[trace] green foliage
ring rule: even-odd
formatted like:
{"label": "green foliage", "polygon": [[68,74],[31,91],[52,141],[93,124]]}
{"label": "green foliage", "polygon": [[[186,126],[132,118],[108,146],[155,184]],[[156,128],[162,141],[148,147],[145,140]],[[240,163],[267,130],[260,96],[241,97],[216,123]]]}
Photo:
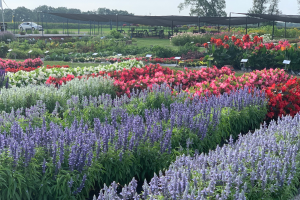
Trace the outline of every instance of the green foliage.
{"label": "green foliage", "polygon": [[3,42],[1,42],[0,47],[0,56],[1,58],[5,58],[9,49],[8,45],[4,45],[6,44]]}
{"label": "green foliage", "polygon": [[152,48],[152,52],[154,52],[154,54],[156,57],[165,58],[171,57],[177,54],[175,53],[176,51],[170,48],[159,46],[157,45]]}
{"label": "green foliage", "polygon": [[51,34],[51,30],[47,29],[46,28],[45,34]]}
{"label": "green foliage", "polygon": [[252,70],[261,70],[265,68],[282,68],[283,66],[282,61],[284,60],[284,56],[278,51],[279,52],[268,51],[265,46],[259,50],[257,50],[253,53],[247,53],[247,51],[244,55],[244,58],[248,58],[248,64]]}
{"label": "green foliage", "polygon": [[15,59],[15,55],[16,55],[16,59],[24,59],[28,58],[28,56],[27,52],[26,52],[22,50],[16,49],[14,49],[8,53],[7,54],[7,58],[11,59]]}
{"label": "green foliage", "polygon": [[214,59],[213,64],[217,66],[218,67],[222,67],[225,65],[231,65],[235,68],[239,69],[240,67],[240,62],[243,57],[243,53],[239,48],[232,44],[230,44],[229,47],[229,49],[225,49],[222,45],[220,48],[215,48],[215,46],[214,44],[212,48],[213,54],[212,54]]}
{"label": "green foliage", "polygon": [[39,56],[43,54],[43,53],[41,49],[37,48],[33,48],[31,53],[30,54],[31,59],[32,58],[36,58],[41,57]]}
{"label": "green foliage", "polygon": [[[289,66],[288,64],[288,69],[290,69],[294,71],[299,71],[300,69],[300,52],[298,47],[297,49],[297,44],[295,44],[294,43],[293,48],[288,48],[290,49],[286,50],[285,51],[286,54],[284,58],[283,54],[281,60],[287,59],[285,60],[291,60],[291,62]],[[285,59],[282,59],[283,58]]]}
{"label": "green foliage", "polygon": [[110,32],[110,36],[111,36],[116,39],[122,38],[125,36],[119,32],[115,30],[111,30]]}

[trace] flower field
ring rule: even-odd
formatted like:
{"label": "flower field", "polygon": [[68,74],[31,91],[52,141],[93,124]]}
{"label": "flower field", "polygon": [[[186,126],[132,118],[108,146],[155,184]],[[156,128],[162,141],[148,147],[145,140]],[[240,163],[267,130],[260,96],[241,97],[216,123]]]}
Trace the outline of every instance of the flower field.
{"label": "flower field", "polygon": [[67,66],[32,66],[21,64],[13,66],[6,64],[4,78],[9,77],[8,86],[1,88],[0,97],[0,199],[83,199],[92,198],[101,200],[126,199],[275,199],[287,199],[293,196],[299,186],[299,141],[300,81],[280,69],[270,69],[258,70],[238,76],[228,67],[214,67],[197,70],[174,70],[155,64],[144,65],[141,61],[130,59],[120,63],[95,67],[71,68]]}

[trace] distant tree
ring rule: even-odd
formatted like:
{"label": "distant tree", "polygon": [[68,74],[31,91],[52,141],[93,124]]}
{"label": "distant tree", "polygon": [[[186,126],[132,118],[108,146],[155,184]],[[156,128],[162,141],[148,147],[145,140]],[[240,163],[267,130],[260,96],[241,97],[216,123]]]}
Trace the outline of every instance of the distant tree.
{"label": "distant tree", "polygon": [[109,15],[116,15],[114,14],[123,15],[133,15],[133,13],[129,13],[128,11],[122,10],[118,10],[114,9],[112,10],[105,8],[98,8],[97,13],[97,14],[106,15],[104,14]]}
{"label": "distant tree", "polygon": [[278,7],[279,0],[253,0],[253,5],[251,9],[247,12],[254,14],[274,14],[272,15],[280,14],[281,12]]}
{"label": "distant tree", "polygon": [[267,12],[269,14],[273,15],[277,15],[283,13],[279,10],[278,6],[279,2],[279,0],[270,0],[270,3],[269,8]]}
{"label": "distant tree", "polygon": [[[8,8],[7,8],[5,9],[4,10],[4,17],[5,21],[10,21],[11,23],[13,15],[13,10]],[[0,15],[1,17],[1,23],[2,21],[2,15]]]}
{"label": "distant tree", "polygon": [[[34,17],[32,12],[31,10],[24,7],[17,7],[17,8],[12,11],[14,11],[15,21],[20,21],[18,22],[25,21],[29,21],[34,20],[33,17]],[[12,19],[11,16],[9,18],[5,18],[5,21],[11,22]]]}
{"label": "distant tree", "polygon": [[227,15],[224,9],[226,8],[226,1],[224,0],[184,0],[184,2],[179,4],[178,9],[179,7],[179,11],[181,11],[187,7],[190,7],[190,12],[189,14],[194,16],[198,16],[217,17],[222,17],[227,16]]}

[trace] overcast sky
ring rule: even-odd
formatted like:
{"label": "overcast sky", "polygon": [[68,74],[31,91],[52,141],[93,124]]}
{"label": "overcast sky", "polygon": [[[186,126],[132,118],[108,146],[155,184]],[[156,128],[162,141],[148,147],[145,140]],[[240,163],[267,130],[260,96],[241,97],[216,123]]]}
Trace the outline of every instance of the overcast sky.
{"label": "overcast sky", "polygon": [[[20,6],[25,6],[26,8],[33,9],[41,5],[46,5],[54,7],[60,7],[77,8],[83,11],[94,10],[100,7],[105,7],[111,9],[126,10],[133,13],[137,15],[156,15],[189,15],[189,10],[188,8],[184,10],[179,13],[177,6],[185,0],[86,0],[88,1],[80,0],[38,0],[40,1],[32,0],[5,0],[8,7],[13,9]],[[247,12],[252,5],[252,0],[226,0],[226,12]],[[283,14],[298,14],[298,9],[297,0],[280,0],[279,7]],[[6,8],[6,5],[3,6]]]}

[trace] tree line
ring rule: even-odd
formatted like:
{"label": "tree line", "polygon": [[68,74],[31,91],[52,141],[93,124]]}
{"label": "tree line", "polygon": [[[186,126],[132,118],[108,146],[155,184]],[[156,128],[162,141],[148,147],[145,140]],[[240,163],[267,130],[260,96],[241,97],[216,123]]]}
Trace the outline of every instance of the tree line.
{"label": "tree line", "polygon": [[[225,12],[226,4],[226,0],[184,0],[184,2],[179,4],[178,8],[181,12],[184,8],[190,7],[190,15],[197,16],[218,17],[226,17],[227,13]],[[248,13],[257,14],[271,14],[275,15],[277,14],[281,14],[281,11],[280,11],[278,6],[279,0],[253,0],[252,6],[248,11]],[[298,0],[298,3],[300,3],[300,0]]]}
{"label": "tree line", "polygon": [[[48,14],[46,13],[59,13],[80,14],[91,14],[116,15],[114,14],[123,15],[133,15],[133,13],[131,13],[127,12],[129,11],[104,8],[98,8],[97,10],[84,12],[79,9],[73,8],[59,7],[55,8],[50,6],[44,5],[42,5],[32,10],[25,7],[18,7],[15,9],[10,9],[8,8],[4,9],[4,18],[5,22],[13,22],[11,21],[20,22],[31,22],[29,21],[36,22],[54,22],[52,23],[66,21],[66,20],[67,19],[56,16]],[[69,20],[70,23],[74,22],[78,22],[74,20]],[[0,20],[2,23],[2,15],[0,15]]]}

